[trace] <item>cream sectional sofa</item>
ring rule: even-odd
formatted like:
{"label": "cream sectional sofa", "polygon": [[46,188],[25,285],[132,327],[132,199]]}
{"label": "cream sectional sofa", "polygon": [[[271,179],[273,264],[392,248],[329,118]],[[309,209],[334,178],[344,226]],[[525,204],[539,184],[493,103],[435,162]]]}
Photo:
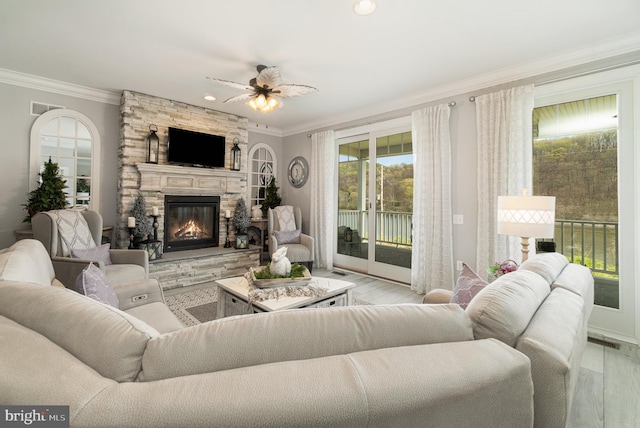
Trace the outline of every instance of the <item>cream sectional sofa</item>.
{"label": "cream sectional sofa", "polygon": [[[467,306],[466,313],[472,322],[475,339],[495,338],[528,356],[531,361],[534,386],[534,419],[536,427],[544,428],[565,427],[568,421],[579,372],[581,359],[587,340],[587,323],[593,307],[594,297],[594,281],[591,271],[583,266],[569,263],[566,257],[558,253],[543,253],[531,257],[515,272],[503,275],[479,292]],[[439,303],[448,302],[452,291],[435,290],[425,296],[425,303]]]}
{"label": "cream sectional sofa", "polygon": [[46,250],[34,243],[21,241],[0,253],[0,401],[4,405],[69,405],[71,426],[104,427],[320,426],[349,427],[422,426],[445,427],[530,427],[533,423],[533,386],[531,361],[525,354],[494,338],[475,340],[472,321],[458,305],[416,305],[370,306],[295,310],[227,318],[164,333],[153,327],[154,320],[105,305],[66,288],[56,287]]}

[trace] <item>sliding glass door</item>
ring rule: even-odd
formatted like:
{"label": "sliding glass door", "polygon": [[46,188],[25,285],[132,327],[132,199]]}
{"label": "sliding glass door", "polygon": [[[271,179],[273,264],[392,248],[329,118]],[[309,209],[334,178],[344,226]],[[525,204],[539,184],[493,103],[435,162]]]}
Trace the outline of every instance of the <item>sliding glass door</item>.
{"label": "sliding glass door", "polygon": [[556,196],[556,251],[563,253],[573,262],[585,265],[592,270],[595,284],[595,306],[589,321],[590,333],[632,341],[638,337],[636,308],[637,282],[634,271],[636,259],[635,239],[638,235],[637,224],[637,184],[634,180],[634,162],[639,162],[634,148],[634,81],[626,77],[624,69],[596,76],[548,85],[536,89],[536,108],[534,112],[534,190],[535,194],[552,194]]}
{"label": "sliding glass door", "polygon": [[411,133],[406,127],[373,131],[368,133],[339,139],[338,180],[337,240],[335,258],[335,265],[406,283],[410,283],[413,201],[413,163]]}

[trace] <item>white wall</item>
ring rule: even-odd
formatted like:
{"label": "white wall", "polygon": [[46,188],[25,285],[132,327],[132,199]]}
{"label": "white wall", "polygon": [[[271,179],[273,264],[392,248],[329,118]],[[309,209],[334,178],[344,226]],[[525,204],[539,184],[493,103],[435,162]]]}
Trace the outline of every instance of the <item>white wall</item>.
{"label": "white wall", "polygon": [[96,125],[101,138],[102,152],[100,209],[106,225],[114,224],[116,207],[117,167],[117,152],[119,129],[119,106],[4,83],[0,83],[0,144],[0,215],[0,248],[6,248],[15,242],[13,230],[27,228],[22,221],[26,214],[22,205],[26,203],[29,184],[29,154],[31,126],[37,117],[30,115],[30,102],[34,101],[62,106],[80,112],[89,118]]}

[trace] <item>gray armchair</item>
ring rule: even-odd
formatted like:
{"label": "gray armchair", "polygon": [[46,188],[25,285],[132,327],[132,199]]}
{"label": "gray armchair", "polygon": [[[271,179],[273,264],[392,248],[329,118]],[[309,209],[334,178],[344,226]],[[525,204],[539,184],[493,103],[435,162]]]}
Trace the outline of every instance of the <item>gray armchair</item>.
{"label": "gray armchair", "polygon": [[287,247],[287,258],[293,263],[302,263],[306,265],[311,273],[313,267],[314,253],[314,238],[308,235],[301,233],[302,223],[301,211],[299,207],[292,207],[294,215],[296,232],[300,230],[300,236],[299,243],[287,243],[279,242],[275,232],[281,232],[281,228],[276,214],[274,209],[269,208],[268,213],[268,223],[269,251],[272,254],[280,248]]}
{"label": "gray armchair", "polygon": [[[148,278],[148,254],[143,250],[109,249],[112,265],[107,265],[102,261],[89,260],[71,257],[64,255],[62,240],[58,232],[58,228],[53,218],[46,213],[38,213],[32,219],[32,227],[35,239],[39,240],[44,246],[51,258],[55,273],[55,277],[68,288],[75,289],[75,282],[77,277],[90,262],[94,263],[104,272],[112,286]],[[96,245],[100,245],[103,225],[103,220],[100,214],[94,211],[82,211],[81,213],[87,223],[92,237]]]}

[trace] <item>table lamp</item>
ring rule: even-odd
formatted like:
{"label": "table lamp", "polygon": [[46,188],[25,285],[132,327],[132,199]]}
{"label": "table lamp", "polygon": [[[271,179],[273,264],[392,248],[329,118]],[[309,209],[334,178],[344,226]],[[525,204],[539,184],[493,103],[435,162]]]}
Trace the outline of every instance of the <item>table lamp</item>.
{"label": "table lamp", "polygon": [[516,236],[520,236],[522,240],[522,262],[526,261],[528,257],[529,238],[553,238],[555,227],[555,197],[551,196],[526,196],[526,190],[523,196],[498,196],[497,229],[497,233],[505,235]]}

